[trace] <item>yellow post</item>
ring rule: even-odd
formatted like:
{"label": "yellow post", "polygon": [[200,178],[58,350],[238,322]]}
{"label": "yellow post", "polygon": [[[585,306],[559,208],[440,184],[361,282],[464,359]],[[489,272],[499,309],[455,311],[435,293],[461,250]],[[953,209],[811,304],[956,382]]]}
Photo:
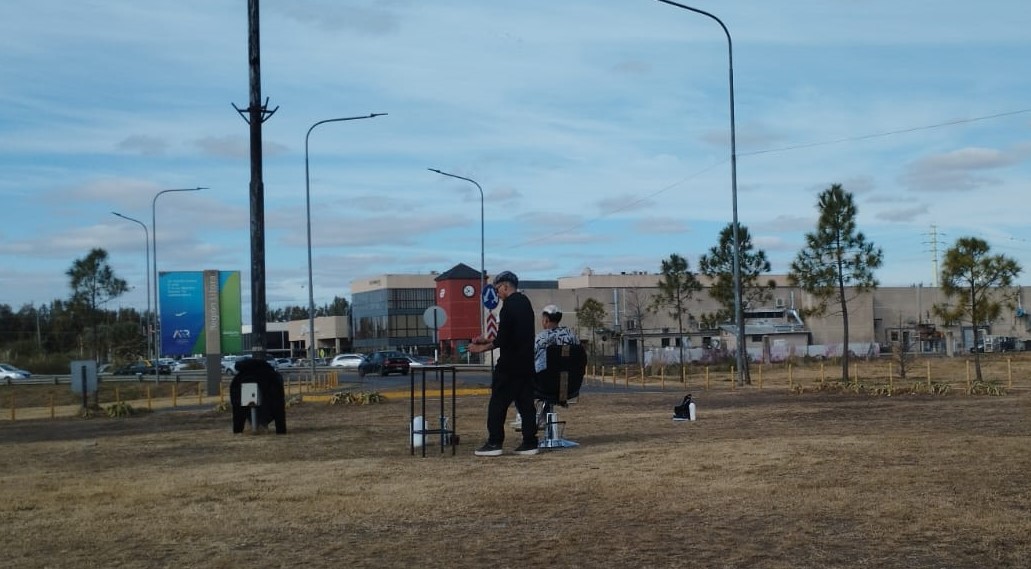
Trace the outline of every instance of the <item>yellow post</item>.
{"label": "yellow post", "polygon": [[893,392],[893,379],[892,368],[892,364],[889,360],[888,365],[888,395],[891,396]]}
{"label": "yellow post", "polygon": [[177,388],[178,384],[174,383],[173,382],[172,391],[172,404],[173,408],[177,407]]}
{"label": "yellow post", "polygon": [[824,362],[821,361],[820,366],[820,379],[821,385],[824,383],[825,379],[825,366]]}
{"label": "yellow post", "polygon": [[761,390],[763,387],[762,364],[761,366],[761,363],[758,367],[758,388]]}
{"label": "yellow post", "polygon": [[[221,383],[219,385],[219,401],[220,405],[225,403],[224,402],[224,389]],[[287,385],[289,386],[289,381],[288,379]]]}
{"label": "yellow post", "polygon": [[120,403],[121,402],[119,388],[117,387],[115,387],[115,399],[116,403]]}
{"label": "yellow post", "polygon": [[793,367],[791,363],[789,363],[788,366],[788,386],[789,390],[793,389]]}
{"label": "yellow post", "polygon": [[152,395],[150,386],[147,386],[146,390],[147,402],[147,406],[148,410],[152,410]]}
{"label": "yellow post", "polygon": [[705,366],[705,389],[708,390],[710,386],[709,366]]}
{"label": "yellow post", "polygon": [[663,364],[660,368],[660,382],[662,390],[664,390],[665,380],[665,365]]}
{"label": "yellow post", "polygon": [[55,418],[55,411],[54,398],[52,394],[51,394],[49,398],[50,414],[50,418],[53,419]]}
{"label": "yellow post", "polygon": [[15,394],[12,390],[10,404],[11,405],[10,412],[11,421],[14,421],[16,417],[16,407]]}
{"label": "yellow post", "polygon": [[930,360],[926,360],[926,374],[927,386],[929,390],[932,382],[931,377],[931,369]]}
{"label": "yellow post", "polygon": [[629,370],[630,366],[626,365],[625,367],[624,365],[624,387],[627,388],[629,387]]}
{"label": "yellow post", "polygon": [[970,360],[966,360],[966,381],[968,389],[970,388],[971,384],[970,364]]}
{"label": "yellow post", "polygon": [[601,372],[600,376],[601,380],[600,383],[604,385],[605,377],[605,367],[603,364],[601,367]]}
{"label": "yellow post", "polygon": [[1007,358],[1007,364],[1008,384],[1008,388],[1011,389],[1013,388],[1012,363],[1011,358]]}
{"label": "yellow post", "polygon": [[732,391],[736,389],[735,370],[734,366],[732,364],[730,367],[730,373],[729,377],[731,384],[731,389]]}
{"label": "yellow post", "polygon": [[198,405],[202,405],[203,403],[203,391],[202,386],[200,382],[197,382],[197,387]]}

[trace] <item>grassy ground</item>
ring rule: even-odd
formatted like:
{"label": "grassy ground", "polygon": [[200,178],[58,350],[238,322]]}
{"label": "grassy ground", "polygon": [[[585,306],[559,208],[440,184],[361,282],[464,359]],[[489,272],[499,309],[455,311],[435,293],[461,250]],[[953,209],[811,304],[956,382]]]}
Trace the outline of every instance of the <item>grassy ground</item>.
{"label": "grassy ground", "polygon": [[[124,419],[39,419],[0,422],[0,565],[12,568],[63,567],[513,567],[889,567],[1025,567],[1031,556],[1031,451],[1031,396],[1026,375],[1004,396],[969,396],[959,388],[946,395],[876,395],[786,388],[786,380],[768,371],[766,388],[688,383],[698,402],[698,422],[671,422],[672,407],[686,390],[673,382],[665,392],[624,390],[593,381],[575,406],[561,412],[568,436],[582,446],[533,456],[474,457],[471,450],[482,441],[486,396],[461,397],[452,418],[461,439],[456,457],[433,446],[425,459],[408,454],[408,398],[399,396],[377,405],[347,406],[308,402],[288,409],[289,435],[231,434],[229,416],[204,405]],[[506,449],[517,445],[517,434],[510,433]]]}

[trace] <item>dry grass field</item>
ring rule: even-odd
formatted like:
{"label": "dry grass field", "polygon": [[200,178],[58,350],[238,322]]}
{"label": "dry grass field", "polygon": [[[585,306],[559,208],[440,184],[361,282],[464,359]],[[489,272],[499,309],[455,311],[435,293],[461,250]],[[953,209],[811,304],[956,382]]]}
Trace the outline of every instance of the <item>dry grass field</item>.
{"label": "dry grass field", "polygon": [[[289,435],[232,435],[228,414],[215,412],[209,404],[118,419],[34,419],[0,422],[0,565],[7,568],[110,567],[156,568],[373,567],[500,567],[1026,568],[1031,555],[1031,382],[1026,374],[1003,396],[970,396],[958,387],[947,395],[909,394],[892,396],[786,389],[785,371],[764,371],[767,387],[728,388],[727,382],[690,386],[698,402],[698,422],[673,423],[672,407],[684,393],[667,380],[668,391],[621,389],[593,382],[562,418],[570,421],[565,434],[582,446],[530,456],[474,457],[471,451],[482,441],[486,396],[460,397],[454,419],[461,441],[455,457],[432,446],[426,458],[408,454],[408,398],[396,397],[378,405],[348,406],[306,402],[288,409]],[[506,449],[519,442],[511,432]]]}

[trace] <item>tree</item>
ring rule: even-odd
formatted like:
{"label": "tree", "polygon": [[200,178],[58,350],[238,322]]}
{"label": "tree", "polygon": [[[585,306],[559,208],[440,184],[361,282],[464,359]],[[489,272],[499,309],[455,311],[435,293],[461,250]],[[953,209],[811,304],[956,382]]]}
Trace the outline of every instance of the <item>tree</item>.
{"label": "tree", "polygon": [[[989,246],[986,241],[973,237],[962,237],[957,240],[954,246],[946,251],[941,271],[941,288],[946,297],[955,300],[951,305],[935,305],[934,311],[947,322],[957,322],[968,318],[973,330],[974,347],[979,346],[979,327],[988,325],[1000,315],[1003,306],[1012,306],[1016,292],[1009,290],[1022,269],[1016,261],[1003,255],[991,255]],[[979,351],[974,349],[976,377],[979,382],[983,379]]]}
{"label": "tree", "polygon": [[[718,243],[699,259],[699,272],[712,280],[708,294],[721,306],[716,312],[704,314],[699,318],[703,327],[713,329],[726,322],[733,322],[735,306],[733,272],[733,224],[729,224],[720,231]],[[771,265],[763,250],[755,250],[747,226],[738,225],[740,282],[743,308],[751,303],[762,304],[770,301],[776,283],[770,278],[764,283],[759,283],[761,275],[771,271]]]}
{"label": "tree", "polygon": [[92,329],[92,348],[94,360],[99,357],[98,330],[100,319],[99,307],[129,290],[125,280],[118,278],[108,263],[108,254],[104,249],[93,248],[85,258],[74,260],[72,267],[65,273],[69,278],[72,291],[70,303],[74,311],[80,315],[83,328],[88,327]]}
{"label": "tree", "polygon": [[877,287],[878,283],[874,276],[874,270],[880,267],[883,261],[883,252],[858,231],[856,222],[858,211],[851,193],[845,191],[840,184],[834,184],[819,194],[817,208],[820,213],[816,231],[805,235],[806,245],[792,262],[788,278],[790,283],[801,288],[815,297],[817,304],[806,312],[819,315],[826,314],[831,300],[836,302],[842,318],[843,334],[842,367],[842,381],[847,383],[849,375],[849,324],[847,303],[851,298],[845,293],[848,286],[857,295]]}
{"label": "tree", "polygon": [[595,354],[595,333],[598,328],[602,327],[607,316],[606,311],[602,303],[592,298],[587,298],[576,310],[578,325],[588,328],[591,332],[590,352],[593,361]]}
{"label": "tree", "polygon": [[676,319],[678,326],[678,344],[680,348],[680,361],[681,383],[686,382],[686,373],[684,353],[684,336],[683,317],[689,313],[688,302],[695,292],[699,292],[702,288],[694,273],[690,271],[688,261],[683,257],[674,253],[667,259],[661,261],[660,278],[657,284],[658,293],[653,296],[650,309],[655,312],[665,309],[670,317]]}

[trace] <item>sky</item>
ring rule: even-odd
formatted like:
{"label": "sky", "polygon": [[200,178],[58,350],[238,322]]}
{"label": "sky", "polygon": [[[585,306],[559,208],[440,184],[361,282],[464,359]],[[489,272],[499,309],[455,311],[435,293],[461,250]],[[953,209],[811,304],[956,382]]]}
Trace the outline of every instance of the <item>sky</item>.
{"label": "sky", "polygon": [[[1024,0],[949,1],[911,0],[701,1],[690,4],[720,17],[732,36],[737,186],[733,191],[728,41],[716,20],[652,0],[434,0],[266,0],[260,4],[261,90],[274,112],[263,124],[266,297],[270,308],[308,305],[308,219],[316,305],[350,294],[351,281],[384,274],[444,272],[460,262],[478,269],[482,247],[487,273],[513,270],[523,279],[552,279],[584,273],[656,272],[672,252],[685,256],[693,269],[732,218],[735,195],[739,220],[770,259],[775,274],[784,274],[817,221],[817,194],[837,182],[856,197],[859,230],[885,253],[876,275],[882,286],[935,285],[935,261],[960,237],[977,236],[1026,267],[1018,283],[1031,283],[1031,5]],[[247,1],[179,0],[175,2],[8,0],[0,11],[0,196],[6,206],[0,231],[0,303],[15,308],[70,297],[67,270],[94,247],[107,250],[111,267],[132,289],[108,306],[147,308],[147,237],[156,237],[157,269],[165,271],[241,270],[245,321],[250,322],[251,238],[249,126],[232,106],[247,108],[249,97]],[[317,121],[373,114],[386,116],[321,124],[307,138],[308,176],[305,180],[306,135]],[[428,171],[429,167],[474,179],[476,185]],[[158,193],[197,186],[201,191]]]}

